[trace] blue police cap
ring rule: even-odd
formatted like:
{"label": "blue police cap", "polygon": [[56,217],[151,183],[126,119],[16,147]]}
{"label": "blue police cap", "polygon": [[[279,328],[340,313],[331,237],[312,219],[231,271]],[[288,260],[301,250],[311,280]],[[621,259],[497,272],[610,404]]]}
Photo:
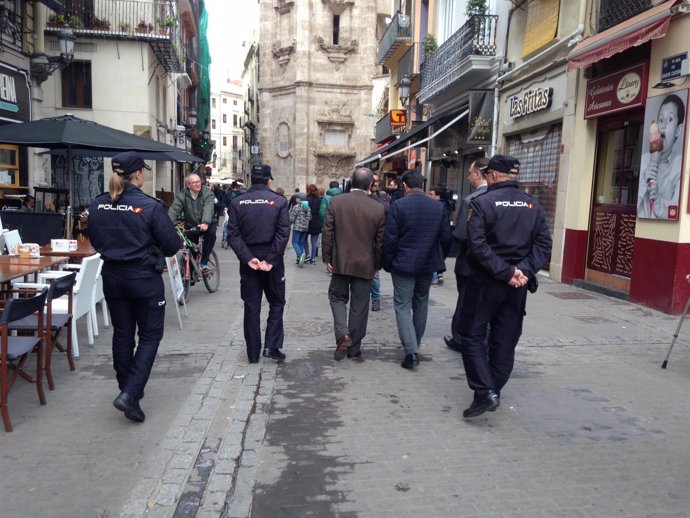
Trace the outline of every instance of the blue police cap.
{"label": "blue police cap", "polygon": [[489,160],[488,169],[507,174],[519,174],[520,162],[516,158],[506,155],[495,155]]}
{"label": "blue police cap", "polygon": [[258,163],[252,166],[251,171],[251,177],[257,179],[266,180],[273,179],[271,172],[271,168],[268,164]]}
{"label": "blue police cap", "polygon": [[120,175],[128,175],[137,171],[143,168],[149,170],[152,168],[146,164],[139,153],[132,151],[127,151],[113,156],[111,162],[113,171]]}

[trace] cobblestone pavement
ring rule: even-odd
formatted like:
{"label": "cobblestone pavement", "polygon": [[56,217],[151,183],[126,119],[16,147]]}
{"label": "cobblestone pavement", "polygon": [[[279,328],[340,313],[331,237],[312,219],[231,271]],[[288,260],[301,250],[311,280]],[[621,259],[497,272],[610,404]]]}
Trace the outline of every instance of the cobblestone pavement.
{"label": "cobblestone pavement", "polygon": [[690,324],[684,328],[666,370],[660,368],[679,318],[544,279],[537,294],[531,295],[513,377],[504,390],[500,409],[472,420],[463,420],[462,411],[471,401],[459,355],[443,346],[455,302],[454,277],[446,273],[446,285],[432,288],[429,319],[419,368],[411,373],[398,366],[403,356],[396,333],[390,277],[382,273],[383,311],[372,313],[362,361],[333,362],[334,339],[326,294],[329,278],[322,265],[295,268],[287,251],[286,363],[247,364],[242,333],[242,312],[234,253],[219,248],[224,279],[218,294],[207,294],[202,286],[194,286],[182,332],[172,305],[168,307],[166,335],[142,404],[148,419],[142,426],[128,422],[110,404],[117,391],[109,355],[110,331],[102,330],[93,347],[83,344],[77,372],[69,372],[61,355],[55,360],[56,390],[47,392],[48,406],[41,407],[32,386],[19,380],[10,394],[10,412],[16,431],[0,436],[2,516],[101,517],[252,517],[629,516],[690,516],[690,462],[685,433],[690,424],[685,396],[690,369]]}

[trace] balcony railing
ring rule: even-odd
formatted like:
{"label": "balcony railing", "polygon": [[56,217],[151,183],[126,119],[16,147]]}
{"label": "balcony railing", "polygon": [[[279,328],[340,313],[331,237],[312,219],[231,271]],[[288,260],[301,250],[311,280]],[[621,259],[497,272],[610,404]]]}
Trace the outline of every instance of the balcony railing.
{"label": "balcony railing", "polygon": [[109,0],[76,0],[68,3],[69,8],[62,13],[58,13],[47,8],[46,27],[47,32],[56,32],[67,23],[73,30],[78,39],[80,35],[97,38],[119,38],[144,40],[149,42],[164,68],[169,72],[183,72],[182,55],[181,32],[179,28],[177,14],[172,10],[170,1],[156,0],[151,2],[132,0],[120,0],[116,2]]}
{"label": "balcony railing", "polygon": [[375,142],[379,143],[394,134],[393,129],[390,124],[390,117],[387,112],[383,117],[378,120],[376,124],[375,135]]}
{"label": "balcony railing", "polygon": [[420,73],[420,68],[423,57],[423,49],[421,44],[417,42],[413,44],[397,63],[397,83],[399,83],[404,76],[411,78]]}
{"label": "balcony railing", "polygon": [[468,58],[472,56],[496,56],[496,36],[498,15],[473,15],[466,23],[447,40],[427,59],[422,63],[421,70],[422,78],[421,87],[418,97],[423,102],[450,86],[460,78],[459,70]]}
{"label": "balcony railing", "polygon": [[0,50],[6,45],[16,50],[21,50],[22,46],[22,31],[23,33],[21,14],[0,5]]}
{"label": "balcony railing", "polygon": [[378,49],[378,64],[388,65],[388,61],[401,45],[411,42],[411,21],[410,16],[399,13],[397,13],[391,21],[384,35],[379,42]]}
{"label": "balcony railing", "polygon": [[651,0],[600,0],[599,15],[597,26],[598,32],[603,31],[618,24],[651,8],[652,4]]}

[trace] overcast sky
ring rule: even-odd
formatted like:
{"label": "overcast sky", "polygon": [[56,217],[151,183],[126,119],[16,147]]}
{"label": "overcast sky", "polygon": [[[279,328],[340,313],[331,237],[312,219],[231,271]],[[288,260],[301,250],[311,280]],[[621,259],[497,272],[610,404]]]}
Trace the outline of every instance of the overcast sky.
{"label": "overcast sky", "polygon": [[215,91],[217,85],[224,83],[226,79],[240,79],[242,67],[248,46],[242,47],[243,41],[250,43],[254,29],[258,27],[259,9],[257,0],[205,0],[205,4],[208,15],[208,30],[207,34],[211,56],[211,75],[212,87]]}

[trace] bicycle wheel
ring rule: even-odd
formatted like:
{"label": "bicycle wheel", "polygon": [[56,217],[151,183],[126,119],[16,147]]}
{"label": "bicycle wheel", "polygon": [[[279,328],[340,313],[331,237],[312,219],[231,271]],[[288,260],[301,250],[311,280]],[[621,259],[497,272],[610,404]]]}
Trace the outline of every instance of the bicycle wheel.
{"label": "bicycle wheel", "polygon": [[187,261],[189,261],[189,255],[185,255],[180,263],[182,269],[181,274],[182,277],[183,291],[178,300],[178,304],[182,305],[188,301],[190,292],[191,278],[193,274],[191,270],[191,266],[189,266],[189,270],[187,270]]}
{"label": "bicycle wheel", "polygon": [[214,249],[210,255],[208,265],[208,269],[203,272],[203,280],[206,287],[208,291],[212,293],[217,291],[220,281],[220,271],[218,258]]}

